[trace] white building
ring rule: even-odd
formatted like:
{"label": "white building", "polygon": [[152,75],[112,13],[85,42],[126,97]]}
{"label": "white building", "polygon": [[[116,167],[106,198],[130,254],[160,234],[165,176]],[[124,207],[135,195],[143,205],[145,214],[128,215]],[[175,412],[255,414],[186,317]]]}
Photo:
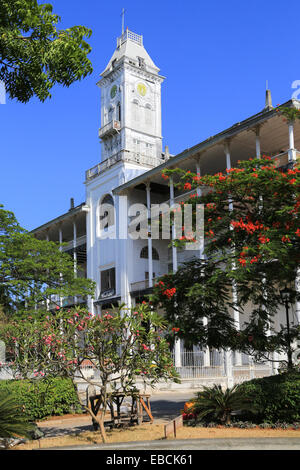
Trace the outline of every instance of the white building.
{"label": "white building", "polygon": [[[141,300],[151,291],[154,278],[176,269],[181,262],[193,256],[200,256],[200,251],[169,249],[167,240],[134,240],[129,236],[128,227],[130,220],[128,209],[133,203],[144,203],[149,208],[154,203],[179,201],[185,196],[167,184],[161,173],[163,169],[180,167],[203,174],[222,171],[235,165],[237,161],[264,154],[279,157],[279,166],[286,166],[300,156],[300,122],[286,124],[272,106],[270,93],[267,89],[265,107],[255,115],[186,150],[175,156],[170,155],[168,149],[162,150],[161,120],[161,84],[165,80],[143,46],[143,37],[127,30],[117,40],[117,48],[102,74],[98,85],[101,90],[101,124],[99,135],[101,141],[102,161],[87,171],[85,176],[86,194],[85,202],[75,207],[73,201],[68,212],[33,230],[37,237],[69,243],[64,249],[72,253],[77,274],[93,279],[97,285],[95,298],[87,300],[91,312],[96,313],[122,301],[130,306]],[[184,377],[198,377],[232,376],[231,362],[225,355],[225,373],[223,367],[223,356],[212,351],[196,352],[187,352],[179,341],[175,348],[175,363]],[[233,361],[237,381],[242,379],[252,370],[246,357],[235,354]],[[115,216],[103,228],[103,216],[99,211],[102,203],[112,204],[115,209]],[[63,299],[63,306],[86,301],[85,299]],[[298,108],[300,104],[297,100],[289,100],[284,106]],[[267,373],[268,365],[263,367],[261,373]],[[300,319],[299,304],[296,318]]]}

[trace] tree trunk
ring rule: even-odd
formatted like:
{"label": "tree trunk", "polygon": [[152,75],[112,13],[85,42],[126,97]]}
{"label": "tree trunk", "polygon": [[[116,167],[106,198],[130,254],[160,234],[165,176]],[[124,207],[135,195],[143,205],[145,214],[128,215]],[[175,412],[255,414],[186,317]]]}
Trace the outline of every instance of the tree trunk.
{"label": "tree trunk", "polygon": [[[89,413],[92,418],[93,421],[97,421],[96,422],[99,426],[100,432],[102,439],[103,443],[106,443],[107,441],[107,437],[104,425],[104,415],[102,412],[100,415],[100,419],[98,418],[97,417],[89,407],[85,405],[83,405],[85,410]],[[73,380],[73,385],[77,395],[79,402],[80,404],[81,402],[81,401],[78,389],[76,385]]]}

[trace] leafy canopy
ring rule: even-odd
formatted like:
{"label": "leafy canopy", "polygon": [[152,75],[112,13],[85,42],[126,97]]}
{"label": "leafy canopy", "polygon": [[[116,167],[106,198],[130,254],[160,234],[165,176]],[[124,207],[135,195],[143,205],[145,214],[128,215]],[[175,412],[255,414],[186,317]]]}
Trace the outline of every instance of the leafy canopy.
{"label": "leafy canopy", "polygon": [[[180,330],[176,333],[187,342],[214,347],[229,347],[262,357],[271,351],[286,351],[288,343],[299,337],[299,326],[292,326],[288,335],[285,324],[275,330],[274,318],[282,301],[279,290],[288,285],[295,299],[297,295],[295,288],[295,279],[299,268],[300,236],[299,216],[300,198],[299,192],[300,172],[298,165],[292,165],[285,169],[278,168],[276,160],[263,156],[262,158],[239,162],[237,166],[223,173],[202,176],[179,169],[165,171],[164,175],[167,179],[171,176],[180,190],[195,190],[187,202],[193,206],[194,218],[196,205],[203,204],[205,221],[205,260],[195,259],[180,266],[177,272],[163,276],[155,287],[153,300],[164,307],[167,317]],[[236,331],[236,326],[233,321],[233,310],[239,311],[242,325],[241,331]],[[188,242],[188,237],[178,235],[175,245],[181,246]],[[243,312],[251,305],[250,320],[243,323]],[[236,300],[232,295],[232,287],[235,283],[238,295]],[[201,187],[202,195],[197,196],[196,187]],[[208,325],[202,324],[205,316],[208,320]]]}
{"label": "leafy canopy", "polygon": [[50,91],[55,84],[60,84],[68,87],[74,82],[83,78],[92,72],[91,62],[87,57],[91,49],[83,37],[90,37],[92,31],[83,26],[74,26],[61,31],[57,27],[61,17],[53,13],[51,4],[38,4],[37,0],[1,0],[0,5],[0,79],[5,83],[6,89],[11,99],[15,98],[20,102],[25,103],[35,96],[42,102],[51,96]]}
{"label": "leafy canopy", "polygon": [[145,303],[132,309],[127,309],[123,305],[109,313],[107,312],[101,316],[93,316],[84,309],[67,310],[58,308],[54,314],[48,313],[37,317],[35,313],[22,320],[18,319],[0,328],[0,336],[4,341],[11,359],[9,366],[17,378],[30,378],[31,380],[52,377],[78,377],[93,386],[94,380],[85,375],[82,367],[86,364],[92,366],[100,372],[97,384],[100,389],[101,407],[97,418],[89,406],[85,409],[99,425],[103,440],[107,441],[103,422],[111,392],[120,391],[126,395],[136,392],[136,383],[139,378],[144,385],[152,386],[160,380],[171,380],[179,383],[179,377],[172,363],[169,345],[163,335],[165,327],[164,320]]}
{"label": "leafy canopy", "polygon": [[41,303],[44,309],[46,299],[55,295],[61,297],[80,295],[92,295],[94,291],[94,283],[87,279],[74,277],[73,259],[66,253],[61,252],[57,243],[36,239],[32,234],[21,228],[12,212],[4,210],[0,205],[0,303],[4,308],[6,314],[16,309],[31,308]]}

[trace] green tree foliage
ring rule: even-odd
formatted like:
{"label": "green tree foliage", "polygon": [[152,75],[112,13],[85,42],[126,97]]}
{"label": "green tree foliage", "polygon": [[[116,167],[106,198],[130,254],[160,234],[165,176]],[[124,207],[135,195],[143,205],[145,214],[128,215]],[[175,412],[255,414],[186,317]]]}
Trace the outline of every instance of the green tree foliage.
{"label": "green tree foliage", "polygon": [[[191,343],[216,347],[228,347],[254,355],[257,359],[266,357],[270,351],[287,352],[289,342],[299,338],[299,326],[291,326],[289,338],[285,324],[275,331],[274,319],[282,302],[279,291],[288,284],[294,300],[299,296],[295,290],[295,279],[299,269],[300,235],[299,217],[300,197],[299,193],[300,171],[297,165],[293,165],[283,171],[271,157],[262,156],[262,158],[239,162],[237,166],[224,173],[201,176],[178,169],[164,171],[165,178],[172,177],[178,189],[191,190],[195,187],[195,192],[185,203],[192,204],[195,218],[195,209],[197,204],[203,204],[205,221],[205,259],[195,259],[180,266],[177,272],[163,276],[154,288],[153,302],[163,305],[167,317],[178,330],[176,334]],[[237,331],[233,319],[233,311],[237,310],[243,323],[243,312],[251,306],[250,319],[242,325],[241,331]],[[175,244],[180,247],[192,238],[188,236],[179,234]],[[233,283],[236,287],[238,296],[236,303],[231,295]],[[201,187],[202,195],[197,196],[196,187]],[[207,325],[203,325],[204,316],[208,321]]]}
{"label": "green tree foliage", "polygon": [[20,227],[13,213],[5,210],[0,205],[0,303],[3,307],[6,314],[10,313],[16,309],[24,309],[26,304],[28,309],[41,304],[45,307],[45,301],[52,295],[62,296],[83,295],[94,294],[94,283],[87,279],[75,278],[72,258],[66,253],[60,251],[57,243],[36,239],[33,235]]}
{"label": "green tree foliage", "polygon": [[[295,370],[273,376],[260,378],[245,382],[240,387],[243,394],[246,400],[250,400],[257,409],[259,409],[259,413],[255,418],[255,422],[266,422],[270,423],[283,422],[290,424],[294,422],[299,422],[300,418],[300,372]],[[243,419],[248,419],[247,414],[244,414]]]}
{"label": "green tree foliage", "polygon": [[56,28],[61,18],[52,12],[52,6],[48,4],[38,4],[38,0],[1,0],[0,5],[0,80],[4,81],[9,96],[25,104],[35,95],[41,102],[51,97],[50,90],[56,84],[67,86],[91,73],[93,68],[87,56],[92,48],[85,42],[84,37],[90,37],[92,31],[82,26],[76,26],[63,30]]}
{"label": "green tree foliage", "polygon": [[15,401],[15,398],[8,394],[1,392],[0,395],[0,438],[10,438],[20,436],[28,437],[31,438],[31,431],[33,431],[33,425],[29,423],[25,413],[22,407],[19,403]]}
{"label": "green tree foliage", "polygon": [[42,377],[38,380],[0,380],[0,396],[5,395],[11,396],[15,402],[22,406],[26,417],[31,421],[39,420],[54,415],[62,415],[68,413],[78,413],[82,412],[82,407],[80,404],[72,382],[70,379],[61,377],[53,378],[52,377],[44,379]]}
{"label": "green tree foliage", "polygon": [[93,384],[92,380],[85,375],[81,367],[86,361],[100,372],[99,384],[102,408],[96,418],[89,407],[85,408],[98,424],[105,441],[104,418],[110,391],[121,391],[128,395],[135,390],[137,378],[145,385],[153,386],[160,380],[180,381],[173,366],[169,346],[163,335],[165,321],[145,303],[133,309],[128,309],[123,305],[113,311],[102,316],[93,316],[83,309],[66,310],[58,308],[54,315],[49,313],[42,316],[28,316],[22,321],[13,321],[0,330],[0,336],[7,346],[7,351],[11,358],[10,366],[16,377],[21,378],[35,379],[59,376],[73,378],[80,377],[88,383]]}

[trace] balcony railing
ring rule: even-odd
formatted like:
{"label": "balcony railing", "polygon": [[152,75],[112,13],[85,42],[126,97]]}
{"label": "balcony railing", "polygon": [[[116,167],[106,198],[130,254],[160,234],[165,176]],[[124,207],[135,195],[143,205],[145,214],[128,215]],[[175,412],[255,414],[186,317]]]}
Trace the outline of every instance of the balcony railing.
{"label": "balcony railing", "polygon": [[121,126],[120,121],[116,120],[113,120],[111,121],[99,129],[99,135],[100,139],[103,139],[120,131]]}
{"label": "balcony railing", "polygon": [[[86,235],[84,235],[82,236],[77,238],[76,243],[76,247],[78,247],[82,245],[86,244]],[[73,247],[73,240],[71,240],[67,242],[64,243],[68,243],[66,245],[62,247],[62,251],[67,251],[72,249]]]}
{"label": "balcony railing", "polygon": [[[84,296],[79,295],[77,296],[70,296],[62,298],[62,307],[67,307],[73,305],[83,304],[86,303],[86,297]],[[49,309],[51,310],[56,308],[56,306],[60,306],[60,301],[61,299],[57,296],[55,296],[49,303]]]}
{"label": "balcony railing", "polygon": [[[130,284],[131,292],[140,291],[144,290],[150,287],[149,285],[149,281],[148,279],[146,280],[138,281]],[[153,278],[153,286],[155,283],[157,278]]]}
{"label": "balcony railing", "polygon": [[129,39],[130,40],[137,43],[138,45],[143,46],[143,36],[141,35],[139,35],[127,29],[126,29],[124,33],[119,37],[117,39],[117,44],[119,48],[123,43]]}
{"label": "balcony railing", "polygon": [[90,169],[86,171],[86,180],[90,180],[96,177],[101,173],[105,171],[120,161],[134,163],[151,168],[159,165],[165,162],[165,159],[146,155],[128,151],[122,150],[100,163]]}
{"label": "balcony railing", "polygon": [[[300,159],[300,152],[296,150],[289,150],[284,152],[283,152],[274,156],[272,156],[272,159],[276,160],[276,166],[277,168],[282,167],[287,165],[293,161],[299,161]],[[290,154],[294,159],[295,160],[290,160]]]}

